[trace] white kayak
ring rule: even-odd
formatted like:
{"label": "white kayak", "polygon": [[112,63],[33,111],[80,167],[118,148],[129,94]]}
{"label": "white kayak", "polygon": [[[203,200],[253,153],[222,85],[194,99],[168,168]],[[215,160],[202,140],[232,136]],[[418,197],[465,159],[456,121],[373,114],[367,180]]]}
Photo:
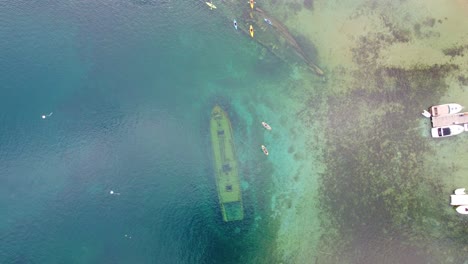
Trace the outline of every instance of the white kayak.
{"label": "white kayak", "polygon": [[272,129],[270,125],[265,122],[262,122],[262,126],[268,130],[271,130]]}
{"label": "white kayak", "polygon": [[269,153],[267,149],[264,145],[261,145],[261,148],[264,154],[268,156],[269,154]]}

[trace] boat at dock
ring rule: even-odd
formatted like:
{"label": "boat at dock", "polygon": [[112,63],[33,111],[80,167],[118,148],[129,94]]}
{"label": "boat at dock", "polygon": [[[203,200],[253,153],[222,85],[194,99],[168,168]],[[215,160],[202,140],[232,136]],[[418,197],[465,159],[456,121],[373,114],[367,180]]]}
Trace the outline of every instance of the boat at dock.
{"label": "boat at dock", "polygon": [[268,156],[269,154],[269,153],[267,149],[264,145],[261,145],[261,148],[264,154]]}
{"label": "boat at dock", "polygon": [[468,214],[468,196],[465,192],[465,188],[460,188],[455,190],[454,195],[451,195],[451,200],[450,205],[455,206],[457,206],[456,209],[457,212],[461,214]]}
{"label": "boat at dock", "polygon": [[464,107],[459,104],[453,103],[448,103],[450,104],[445,104],[433,106],[430,109],[430,113],[433,117],[437,117],[439,116],[455,114],[460,112],[463,108]]}
{"label": "boat at dock", "polygon": [[468,205],[464,205],[466,206],[460,206],[456,207],[456,211],[461,214],[468,214]]}
{"label": "boat at dock", "polygon": [[220,106],[216,105],[212,110],[210,124],[211,139],[214,161],[214,166],[217,189],[220,207],[223,219],[226,222],[240,220],[244,218],[240,181],[238,173],[238,165],[235,153],[233,135],[231,124],[227,114]]}
{"label": "boat at dock", "polygon": [[262,126],[266,129],[268,130],[272,130],[271,126],[265,122],[262,122]]}
{"label": "boat at dock", "polygon": [[452,136],[460,134],[465,131],[465,127],[468,131],[468,124],[464,125],[452,125],[441,127],[432,128],[431,130],[431,134],[433,138],[446,137]]}
{"label": "boat at dock", "polygon": [[465,188],[462,188],[455,190],[455,194],[451,195],[451,200],[450,205],[456,206],[463,205],[468,205],[468,196],[465,192]]}

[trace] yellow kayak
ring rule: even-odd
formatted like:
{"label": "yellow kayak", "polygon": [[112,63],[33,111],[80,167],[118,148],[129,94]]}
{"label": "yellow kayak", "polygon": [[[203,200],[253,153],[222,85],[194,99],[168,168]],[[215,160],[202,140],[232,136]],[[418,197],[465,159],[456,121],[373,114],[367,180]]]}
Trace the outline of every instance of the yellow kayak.
{"label": "yellow kayak", "polygon": [[254,2],[255,4],[254,0],[250,0],[249,2],[252,10],[253,8],[254,10]]}
{"label": "yellow kayak", "polygon": [[213,3],[209,2],[206,2],[206,3],[210,8],[211,9],[216,9],[216,7]]}
{"label": "yellow kayak", "polygon": [[253,39],[254,36],[254,30],[252,25],[250,25],[249,30],[250,34]]}

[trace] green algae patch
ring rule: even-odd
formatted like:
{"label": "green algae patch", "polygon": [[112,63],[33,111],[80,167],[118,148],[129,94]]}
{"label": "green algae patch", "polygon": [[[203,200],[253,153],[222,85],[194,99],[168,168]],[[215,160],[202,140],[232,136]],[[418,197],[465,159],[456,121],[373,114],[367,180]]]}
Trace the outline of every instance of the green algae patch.
{"label": "green algae patch", "polygon": [[[337,240],[343,241],[343,248],[353,248],[348,251],[334,252],[334,258],[328,257],[330,261],[352,260],[357,263],[372,260],[371,263],[381,263],[385,259],[397,263],[404,263],[410,253],[416,254],[418,261],[424,262],[429,261],[435,257],[425,250],[425,245],[432,239],[452,239],[462,245],[468,243],[468,230],[461,228],[466,225],[463,220],[454,218],[447,204],[448,194],[443,194],[443,184],[438,177],[426,168],[425,154],[432,151],[427,141],[431,138],[421,137],[416,125],[423,102],[438,101],[436,97],[442,95],[445,86],[443,81],[444,73],[450,69],[436,67],[429,69],[415,69],[411,71],[392,69],[378,69],[373,72],[373,78],[365,79],[367,84],[354,87],[351,91],[343,95],[336,94],[329,97],[329,107],[327,132],[329,144],[323,159],[327,164],[327,171],[321,178],[320,199],[321,209],[331,216],[332,221],[324,221],[325,229],[339,229],[338,233],[324,251],[330,251]],[[365,250],[387,243],[391,251],[397,252],[405,248],[402,253],[388,256],[376,254],[364,255],[355,254]],[[452,256],[461,258],[464,253],[451,252]],[[365,89],[378,84],[380,89]],[[451,222],[449,229],[441,223]]]}
{"label": "green algae patch", "polygon": [[[430,121],[421,116],[421,111],[435,104],[454,101],[464,104],[467,62],[465,45],[467,29],[459,26],[461,21],[468,22],[465,12],[454,3],[403,1],[315,1],[313,11],[304,8],[300,11],[284,1],[275,2],[275,15],[280,18],[287,18],[285,22],[297,36],[304,36],[313,41],[320,63],[328,74],[321,84],[310,85],[306,82],[291,82],[292,90],[308,89],[309,96],[297,97],[298,102],[308,101],[297,117],[313,131],[318,126],[326,138],[322,161],[326,170],[320,174],[316,209],[320,220],[322,236],[318,245],[310,238],[296,238],[310,244],[309,252],[295,251],[290,263],[299,263],[309,257],[308,263],[463,263],[468,252],[467,220],[457,215],[448,203],[453,186],[464,182],[455,179],[455,174],[462,175],[466,167],[447,150],[443,154],[439,153],[442,145],[463,145],[463,138],[456,138],[437,142],[429,136]],[[466,150],[459,149],[457,157],[466,156]],[[325,91],[326,96],[315,96],[318,89]],[[294,156],[298,147],[288,149]],[[305,50],[301,37],[295,37]],[[446,161],[440,162],[444,154]]]}
{"label": "green algae patch", "polygon": [[[421,111],[436,102],[450,89],[445,78],[459,70],[459,66],[452,64],[421,65],[408,69],[381,66],[378,62],[380,50],[393,43],[407,40],[398,38],[396,34],[375,33],[362,37],[354,51],[354,62],[359,65],[359,70],[350,72],[352,78],[346,82],[345,93],[331,93],[328,99],[329,106],[327,130],[328,147],[323,159],[327,164],[327,171],[321,178],[320,198],[321,210],[332,218],[322,222],[326,230],[337,230],[324,239],[323,252],[333,252],[320,258],[325,262],[347,261],[353,263],[385,263],[402,263],[414,258],[414,263],[445,262],[450,255],[455,263],[467,254],[441,245],[436,249],[431,245],[433,240],[443,241],[449,239],[460,245],[468,244],[468,231],[464,220],[455,217],[447,202],[449,193],[444,193],[444,184],[428,165],[427,154],[434,151],[427,137],[422,137],[418,123]],[[335,251],[338,240],[341,245],[340,250]]]}

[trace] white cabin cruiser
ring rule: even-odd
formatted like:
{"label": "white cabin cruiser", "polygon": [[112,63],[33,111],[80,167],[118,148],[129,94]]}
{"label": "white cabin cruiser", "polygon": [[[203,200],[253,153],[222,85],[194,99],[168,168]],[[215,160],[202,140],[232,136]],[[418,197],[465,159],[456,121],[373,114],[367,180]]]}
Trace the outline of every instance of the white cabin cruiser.
{"label": "white cabin cruiser", "polygon": [[431,134],[433,138],[443,137],[447,137],[460,134],[465,131],[465,127],[462,125],[451,125],[447,126],[441,127],[436,127],[431,129]]}
{"label": "white cabin cruiser", "polygon": [[449,104],[445,104],[433,106],[430,109],[430,114],[435,117],[439,116],[448,115],[458,113],[464,108],[460,104],[450,103]]}

